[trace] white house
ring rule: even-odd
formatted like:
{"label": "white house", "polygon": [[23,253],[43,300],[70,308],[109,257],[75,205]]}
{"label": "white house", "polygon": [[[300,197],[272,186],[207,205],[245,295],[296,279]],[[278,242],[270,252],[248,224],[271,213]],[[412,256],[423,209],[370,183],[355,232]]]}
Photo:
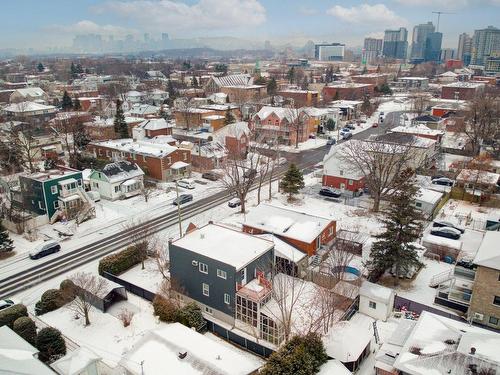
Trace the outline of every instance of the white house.
{"label": "white house", "polygon": [[392,311],[394,303],[395,294],[394,290],[368,281],[364,281],[360,289],[359,312],[378,320],[386,321]]}
{"label": "white house", "polygon": [[426,217],[431,218],[433,217],[436,210],[438,206],[441,201],[443,194],[444,193],[424,188],[420,188],[417,194],[415,201],[415,205]]}
{"label": "white house", "polygon": [[91,350],[85,347],[78,347],[76,350],[68,352],[65,356],[52,363],[51,367],[56,370],[58,374],[63,375],[103,375],[107,373],[105,370],[107,366],[101,362],[101,358]]}
{"label": "white house", "polygon": [[100,171],[95,170],[89,175],[91,190],[99,192],[100,196],[105,199],[112,200],[127,198],[140,194],[143,187],[143,183],[144,173],[140,167],[136,164],[128,161],[118,161],[107,165]]}

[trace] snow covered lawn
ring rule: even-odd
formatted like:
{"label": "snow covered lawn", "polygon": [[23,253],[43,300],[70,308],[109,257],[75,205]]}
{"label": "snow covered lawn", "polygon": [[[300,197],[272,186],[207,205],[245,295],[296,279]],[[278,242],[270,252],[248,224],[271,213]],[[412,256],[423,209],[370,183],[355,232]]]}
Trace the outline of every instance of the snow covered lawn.
{"label": "snow covered lawn", "polygon": [[153,293],[156,293],[164,280],[161,274],[158,270],[157,265],[155,259],[149,258],[145,261],[145,268],[143,271],[141,263],[119,275],[119,279],[120,278],[131,283],[149,291]]}

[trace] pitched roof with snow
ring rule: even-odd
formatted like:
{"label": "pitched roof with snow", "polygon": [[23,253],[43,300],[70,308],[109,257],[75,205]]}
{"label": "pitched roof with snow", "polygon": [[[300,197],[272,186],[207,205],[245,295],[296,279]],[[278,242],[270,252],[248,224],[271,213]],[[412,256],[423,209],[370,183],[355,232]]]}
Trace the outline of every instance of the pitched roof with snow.
{"label": "pitched roof with snow", "polygon": [[263,231],[267,233],[271,233],[276,235],[293,239],[303,242],[310,243],[314,241],[326,228],[333,220],[333,219],[312,214],[288,208],[274,206],[269,204],[262,203],[251,210],[246,216],[243,224]]}
{"label": "pitched roof with snow", "polygon": [[261,119],[265,119],[271,115],[271,114],[275,114],[280,120],[286,119],[287,121],[292,122],[296,120],[300,111],[292,108],[274,107],[264,106],[253,116]]}
{"label": "pitched roof with snow", "polygon": [[227,136],[234,137],[240,139],[244,135],[250,135],[250,130],[247,122],[236,122],[227,125],[215,131],[213,134],[213,138],[225,145],[225,139]]}
{"label": "pitched roof with snow", "polygon": [[141,155],[157,157],[163,157],[167,156],[178,149],[177,147],[171,146],[167,144],[160,143],[154,143],[147,140],[135,141],[131,139],[127,138],[125,139],[121,139],[104,141],[100,142],[92,142],[89,144],[93,145],[110,148],[123,152],[128,152],[135,153]]}
{"label": "pitched roof with snow", "polygon": [[323,174],[326,176],[334,176],[343,177],[347,179],[358,180],[364,177],[363,173],[360,172],[353,166],[348,165],[343,161],[341,156],[343,152],[343,150],[351,144],[351,142],[359,142],[355,140],[349,140],[346,142],[341,143],[334,147],[331,147],[329,151],[325,156],[323,160],[323,167],[324,165]]}
{"label": "pitched roof with snow", "polygon": [[79,375],[86,372],[88,366],[92,364],[101,360],[99,356],[89,349],[85,347],[80,347],[75,350],[68,352],[65,356],[56,361],[51,364],[51,367],[57,370],[59,374],[70,375]]}
{"label": "pitched roof with snow", "polygon": [[26,98],[28,96],[33,98],[38,97],[40,98],[45,96],[45,92],[41,88],[37,87],[29,87],[27,88],[22,88],[15,90],[15,92]]}
{"label": "pitched roof with snow", "polygon": [[360,296],[364,296],[384,303],[389,303],[391,298],[395,294],[394,290],[377,284],[375,284],[365,280],[362,285],[359,292]]}
{"label": "pitched roof with snow", "polygon": [[159,130],[173,127],[173,125],[165,120],[164,118],[156,118],[152,119],[149,119],[142,122],[137,126],[147,130]]}
{"label": "pitched roof with snow", "polygon": [[473,170],[469,169],[462,169],[456,179],[458,181],[483,184],[488,185],[495,185],[499,182],[500,178],[500,174],[490,172],[486,171]]}
{"label": "pitched roof with snow", "polygon": [[102,168],[102,173],[106,175],[111,182],[118,182],[123,181],[142,176],[145,174],[137,164],[124,160],[123,161],[119,161],[105,165],[103,169]]}
{"label": "pitched roof with snow", "polygon": [[500,242],[500,232],[496,231],[486,231],[479,248],[476,254],[473,262],[474,264],[498,270],[500,270],[500,250],[498,245]]}
{"label": "pitched roof with snow", "polygon": [[21,113],[41,111],[56,111],[56,107],[48,105],[44,105],[39,103],[31,102],[21,102],[19,103],[14,103],[7,106],[2,109],[6,112]]}
{"label": "pitched roof with snow", "polygon": [[431,129],[425,125],[420,123],[419,123],[409,126],[398,126],[389,130],[392,132],[407,133],[411,134],[422,135],[429,135],[433,136],[442,135],[445,133],[443,130],[433,129]]}
{"label": "pitched roof with snow", "polygon": [[238,270],[259,257],[268,251],[274,248],[274,244],[264,239],[217,224],[208,224],[189,233],[173,242],[174,245],[232,266]]}
{"label": "pitched roof with snow", "polygon": [[215,76],[212,77],[213,81],[216,85],[220,87],[231,86],[246,86],[253,85],[253,77],[248,74],[234,74],[232,75],[228,75],[219,77]]}

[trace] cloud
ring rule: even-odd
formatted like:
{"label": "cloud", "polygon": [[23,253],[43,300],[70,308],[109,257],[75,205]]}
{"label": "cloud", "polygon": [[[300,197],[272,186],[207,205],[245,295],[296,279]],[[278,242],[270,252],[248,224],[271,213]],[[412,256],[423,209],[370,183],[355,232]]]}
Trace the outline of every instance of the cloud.
{"label": "cloud", "polygon": [[336,5],[327,10],[327,14],[335,17],[345,22],[356,24],[385,25],[402,26],[408,24],[407,20],[399,16],[383,4],[376,4],[372,5],[368,4],[362,4],[348,8]]}
{"label": "cloud", "polygon": [[384,31],[380,31],[376,32],[373,32],[365,35],[366,38],[370,38],[383,39],[384,37]]}
{"label": "cloud", "polygon": [[108,24],[109,25],[99,25],[93,21],[87,20],[83,20],[74,24],[68,25],[53,25],[46,28],[50,31],[61,33],[80,34],[90,34],[115,35],[123,35],[131,33],[135,33],[135,30],[125,28]]}
{"label": "cloud", "polygon": [[176,0],[133,0],[129,1],[113,0],[93,8],[99,13],[109,13],[124,17],[136,22],[144,29],[158,31],[184,31],[214,29],[219,30],[241,28],[261,25],[266,19],[266,10],[258,0],[201,0],[191,5]]}
{"label": "cloud", "polygon": [[318,14],[318,10],[317,9],[305,6],[301,6],[299,9],[299,13],[302,15],[309,16]]}

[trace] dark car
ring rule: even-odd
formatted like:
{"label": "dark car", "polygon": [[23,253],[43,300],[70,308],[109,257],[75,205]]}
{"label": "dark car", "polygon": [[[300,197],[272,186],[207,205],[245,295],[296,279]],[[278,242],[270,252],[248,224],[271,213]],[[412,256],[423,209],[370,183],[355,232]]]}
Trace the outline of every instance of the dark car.
{"label": "dark car", "polygon": [[180,196],[173,201],[173,205],[181,205],[185,203],[189,202],[193,200],[193,196],[190,194],[181,194]]}
{"label": "dark car", "polygon": [[465,232],[465,228],[463,228],[459,226],[448,221],[440,220],[435,220],[433,223],[433,227],[438,227],[436,228],[445,227],[449,227],[455,229],[459,231],[463,234]]}
{"label": "dark car", "polygon": [[30,252],[29,257],[32,259],[38,259],[40,258],[57,252],[60,251],[61,247],[59,243],[55,241],[48,241],[39,245],[33,250]]}
{"label": "dark car", "polygon": [[347,124],[346,123],[345,128],[352,130],[356,129],[354,128],[356,127],[352,124]]}
{"label": "dark car", "polygon": [[432,184],[440,185],[445,186],[452,186],[454,185],[454,181],[448,178],[444,177],[439,177],[441,178],[436,178],[432,180]]}
{"label": "dark car", "polygon": [[255,169],[248,169],[244,172],[243,177],[247,179],[255,178],[255,177],[257,174],[257,170]]}
{"label": "dark car", "polygon": [[447,227],[442,227],[438,228],[432,229],[430,233],[433,235],[452,239],[457,240],[460,238],[461,234],[462,233],[458,230],[453,228]]}
{"label": "dark car", "polygon": [[346,126],[344,127],[339,131],[344,132],[350,132],[351,129]]}
{"label": "dark car", "polygon": [[352,138],[352,133],[350,132],[346,132],[342,134],[342,138],[345,140],[349,140],[348,139]]}
{"label": "dark car", "polygon": [[320,189],[319,194],[323,196],[338,198],[341,196],[341,192],[337,189],[329,187],[324,187]]}
{"label": "dark car", "polygon": [[444,178],[446,178],[446,176],[442,175],[434,175],[436,176],[432,176],[431,179],[432,180]]}
{"label": "dark car", "polygon": [[210,171],[202,174],[202,178],[212,181],[216,181],[220,179],[221,176],[218,173]]}

